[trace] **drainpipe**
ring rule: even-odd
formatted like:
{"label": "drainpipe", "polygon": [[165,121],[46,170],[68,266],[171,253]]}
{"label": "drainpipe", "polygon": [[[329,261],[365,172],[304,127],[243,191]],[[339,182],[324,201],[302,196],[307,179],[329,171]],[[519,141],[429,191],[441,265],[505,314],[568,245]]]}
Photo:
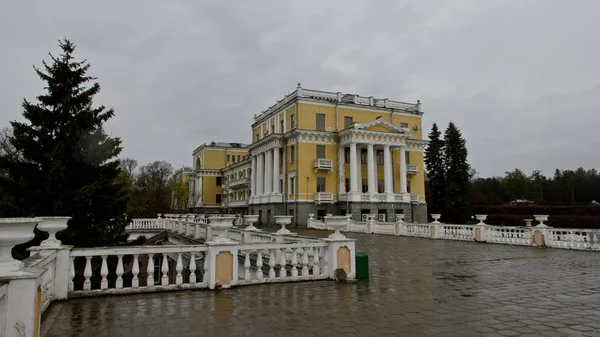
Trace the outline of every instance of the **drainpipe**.
{"label": "drainpipe", "polygon": [[[297,140],[296,144],[295,153],[295,164],[296,176],[294,184],[294,195],[295,193],[294,200],[294,227],[298,227],[298,216],[297,218],[298,212],[298,184],[299,172],[298,167],[299,167],[298,163],[299,149],[298,147],[299,143]],[[295,108],[295,117],[297,122],[298,122],[298,104],[296,101]],[[295,125],[297,129],[297,124]],[[289,130],[292,131],[294,130]]]}

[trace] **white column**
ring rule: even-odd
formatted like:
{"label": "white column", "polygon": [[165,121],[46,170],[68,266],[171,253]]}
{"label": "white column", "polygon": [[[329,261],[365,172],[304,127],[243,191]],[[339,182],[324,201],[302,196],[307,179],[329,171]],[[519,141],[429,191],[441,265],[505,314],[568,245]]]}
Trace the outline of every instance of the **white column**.
{"label": "white column", "polygon": [[406,155],[405,157],[406,147],[404,146],[400,146],[399,150],[400,150],[400,181],[400,189],[401,193],[407,193],[407,189],[406,170]]}
{"label": "white column", "polygon": [[350,191],[353,192],[358,192],[358,183],[357,178],[358,176],[356,172],[357,168],[357,152],[356,143],[350,143]]}
{"label": "white column", "polygon": [[375,184],[375,172],[374,157],[374,153],[373,144],[368,144],[367,148],[367,152],[368,174],[368,190],[369,194],[371,194],[376,193]]}
{"label": "white column", "polygon": [[338,173],[339,189],[338,196],[346,193],[345,186],[345,172],[344,168],[345,164],[345,147],[341,145],[338,148]]}
{"label": "white column", "polygon": [[279,181],[280,183],[279,172],[279,164],[280,160],[279,153],[279,148],[275,148],[274,150],[273,148],[273,162],[272,160],[273,166],[273,193],[275,194],[279,194],[280,192]]}
{"label": "white column", "polygon": [[256,156],[252,156],[251,161],[251,195],[252,197],[256,195],[256,190],[257,178],[256,180],[257,174],[257,163]]}
{"label": "white column", "polygon": [[273,184],[272,186],[273,179],[272,174],[273,176],[273,154],[272,150],[268,150],[266,153],[265,160],[265,194],[269,195],[273,192],[272,190]]}
{"label": "white column", "polygon": [[390,146],[388,145],[384,145],[384,154],[383,152],[384,158],[384,190],[386,194],[391,193],[392,193],[392,169],[391,165]]}
{"label": "white column", "polygon": [[264,178],[264,153],[260,153],[257,157],[257,163],[256,182],[257,180],[256,187],[256,191],[257,195],[263,195],[264,193],[264,184],[263,186]]}
{"label": "white column", "polygon": [[362,150],[357,144],[356,154],[357,152],[357,158],[358,158],[356,167],[357,167],[356,171],[357,191],[362,194]]}

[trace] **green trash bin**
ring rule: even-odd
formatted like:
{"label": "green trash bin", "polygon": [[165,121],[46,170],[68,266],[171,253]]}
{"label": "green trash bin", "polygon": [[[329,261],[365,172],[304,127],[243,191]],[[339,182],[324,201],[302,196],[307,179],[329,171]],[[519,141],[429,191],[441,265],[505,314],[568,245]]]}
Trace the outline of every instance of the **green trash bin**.
{"label": "green trash bin", "polygon": [[356,279],[368,279],[369,277],[368,255],[366,252],[356,252],[355,256],[356,272]]}

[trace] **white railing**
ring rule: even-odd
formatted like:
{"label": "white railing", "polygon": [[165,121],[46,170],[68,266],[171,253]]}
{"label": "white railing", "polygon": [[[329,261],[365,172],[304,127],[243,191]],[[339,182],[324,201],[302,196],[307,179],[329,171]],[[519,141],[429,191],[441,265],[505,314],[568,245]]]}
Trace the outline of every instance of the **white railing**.
{"label": "white railing", "polygon": [[458,240],[469,241],[475,241],[475,227],[471,225],[457,225],[441,224],[441,231],[440,236],[444,239]]}
{"label": "white railing", "polygon": [[324,222],[322,221],[317,220],[310,217],[307,221],[307,228],[319,229],[324,230],[327,228]]}
{"label": "white railing", "polygon": [[319,158],[317,159],[315,159],[313,168],[316,170],[321,170],[319,169],[328,170],[332,170],[333,168],[333,162],[331,159]]}
{"label": "white railing", "polygon": [[430,225],[426,224],[415,224],[403,223],[403,224],[400,228],[400,235],[418,237],[430,237]]}
{"label": "white railing", "polygon": [[368,201],[366,202],[370,201],[370,195],[367,193],[362,193],[361,196],[361,201]]}
{"label": "white railing", "polygon": [[[312,280],[325,279],[329,278],[328,273],[328,260],[326,252],[327,247],[327,243],[321,243],[274,244],[249,244],[239,245],[238,261],[243,262],[244,270],[243,275],[239,275],[240,280],[238,284],[243,285],[250,284]],[[242,261],[239,260],[241,255]]]}
{"label": "white railing", "polygon": [[410,196],[411,202],[419,202],[419,195],[411,194]]}
{"label": "white railing", "polygon": [[390,222],[373,222],[372,228],[371,229],[372,233],[379,234],[396,235],[396,223]]}
{"label": "white railing", "polygon": [[44,312],[55,298],[55,285],[56,259],[56,252],[44,252],[39,255],[40,259],[34,263],[28,265],[28,267],[44,269],[44,272],[42,276],[41,291],[42,289],[42,312]]}
{"label": "white railing", "polygon": [[320,202],[333,202],[333,193],[331,192],[316,192],[314,196],[314,198],[315,202],[319,203]]}
{"label": "white railing", "polygon": [[401,194],[395,194],[394,196],[394,200],[397,201],[403,201],[403,195]]}
{"label": "white railing", "polygon": [[486,226],[486,241],[493,243],[509,244],[518,245],[533,245],[532,232],[531,227],[516,227],[494,226]]}
{"label": "white railing", "polygon": [[132,219],[132,221],[130,229],[164,229],[164,223],[161,218],[138,218],[136,219]]}
{"label": "white railing", "polygon": [[406,164],[406,170],[407,174],[418,174],[418,166],[414,164]]}
{"label": "white railing", "polygon": [[347,201],[348,199],[348,195],[344,193],[345,194],[338,194],[338,200],[341,201]]}
{"label": "white railing", "polygon": [[248,204],[248,200],[238,200],[236,201],[230,201],[222,203],[222,206],[227,207],[238,207],[247,206]]}
{"label": "white railing", "polygon": [[[206,274],[208,266],[204,257],[208,249],[207,245],[179,246],[168,246],[108,247],[102,248],[79,248],[71,250],[71,265],[69,270],[70,280],[69,291],[72,297],[80,294],[108,292],[113,293],[126,293],[143,292],[176,289],[202,288],[207,286],[207,280],[202,277]],[[83,279],[77,279],[75,273],[76,265],[84,265]],[[109,282],[108,275],[116,276],[116,279]],[[198,261],[202,258],[203,263],[198,266]],[[100,282],[91,282],[93,277]],[[94,274],[93,271],[97,271],[100,266],[98,273]],[[124,275],[132,275],[125,279]],[[183,273],[184,268],[187,272]]]}
{"label": "white railing", "polygon": [[242,185],[249,185],[250,183],[250,179],[248,178],[245,178],[241,179],[235,180],[227,184],[225,187],[234,188],[235,188]]}
{"label": "white railing", "polygon": [[549,234],[549,238],[546,244],[550,247],[571,249],[590,250],[600,250],[600,230],[588,229],[556,229],[552,228],[548,230]]}
{"label": "white railing", "polygon": [[337,93],[322,91],[310,89],[302,89],[301,93],[302,97],[309,97],[326,100],[337,101],[338,97]]}
{"label": "white railing", "polygon": [[368,225],[367,227],[367,222],[360,222],[352,220],[349,221],[349,227],[348,225],[349,232],[356,232],[363,233],[367,233]]}

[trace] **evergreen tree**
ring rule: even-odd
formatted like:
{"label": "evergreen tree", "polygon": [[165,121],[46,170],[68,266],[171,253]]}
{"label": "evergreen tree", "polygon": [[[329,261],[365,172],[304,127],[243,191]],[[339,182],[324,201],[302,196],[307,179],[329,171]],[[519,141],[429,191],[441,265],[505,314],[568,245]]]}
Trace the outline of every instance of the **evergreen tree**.
{"label": "evergreen tree", "polygon": [[429,192],[427,195],[429,199],[429,203],[433,206],[445,206],[445,177],[444,154],[444,141],[440,138],[441,134],[435,122],[429,134],[429,142],[425,151],[425,162],[428,179],[428,188]]}
{"label": "evergreen tree", "polygon": [[469,192],[470,166],[467,161],[467,154],[466,143],[460,131],[453,122],[450,122],[448,127],[445,132],[444,137],[444,152],[445,178],[446,205],[454,207],[468,205],[469,201]]}
{"label": "evergreen tree", "polygon": [[0,157],[0,169],[4,168],[8,173],[1,177],[0,185],[7,187],[13,201],[12,208],[3,208],[15,216],[72,216],[68,229],[58,234],[65,244],[80,246],[97,246],[122,242],[126,239],[124,215],[127,201],[127,193],[123,184],[117,178],[121,171],[116,157],[121,151],[121,139],[108,137],[103,128],[103,124],[114,115],[114,111],[103,106],[93,107],[93,98],[100,90],[100,86],[88,73],[90,65],[87,61],[77,62],[73,57],[75,46],[67,39],[58,42],[62,52],[57,58],[50,54],[52,62],[49,66],[45,61],[41,69],[34,67],[36,73],[45,83],[45,92],[37,98],[37,103],[23,102],[25,122],[12,122],[13,132],[11,142],[23,159],[12,163]]}

